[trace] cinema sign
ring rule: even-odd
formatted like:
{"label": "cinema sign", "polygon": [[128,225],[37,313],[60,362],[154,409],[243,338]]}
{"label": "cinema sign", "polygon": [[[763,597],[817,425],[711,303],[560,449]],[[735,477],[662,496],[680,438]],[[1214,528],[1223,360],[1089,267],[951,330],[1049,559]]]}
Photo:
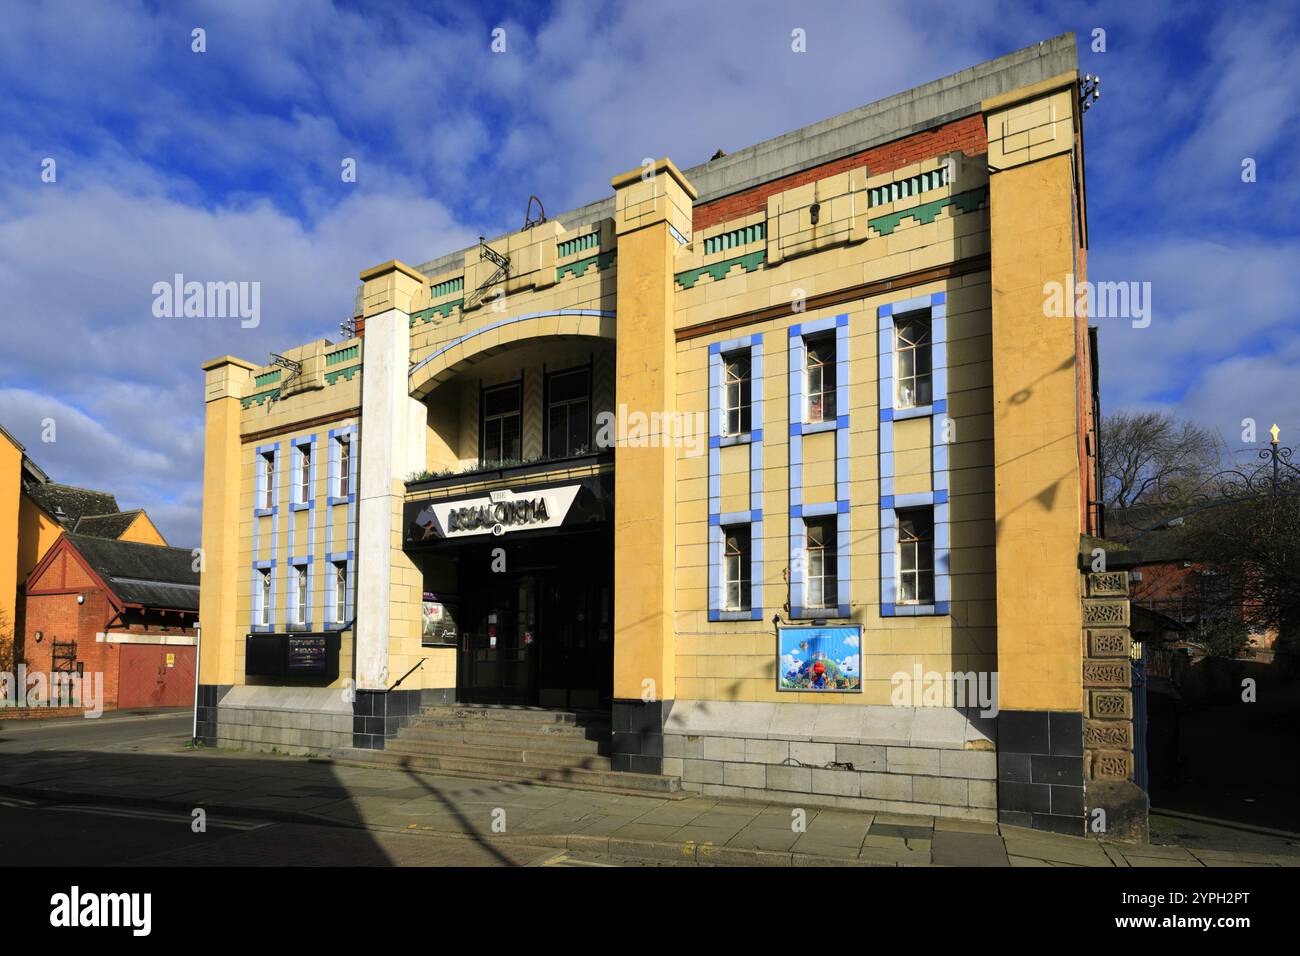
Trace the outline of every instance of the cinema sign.
{"label": "cinema sign", "polygon": [[502,535],[516,531],[555,528],[563,525],[581,488],[579,484],[528,490],[519,494],[505,490],[492,492],[486,496],[463,499],[422,503],[408,523],[407,536],[408,543],[482,535]]}

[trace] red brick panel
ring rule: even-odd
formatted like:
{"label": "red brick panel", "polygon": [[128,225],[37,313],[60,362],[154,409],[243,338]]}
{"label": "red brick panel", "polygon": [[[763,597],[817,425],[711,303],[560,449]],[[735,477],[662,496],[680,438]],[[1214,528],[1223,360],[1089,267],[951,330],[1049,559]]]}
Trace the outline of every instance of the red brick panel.
{"label": "red brick panel", "polygon": [[920,161],[958,150],[972,157],[987,153],[987,138],[982,115],[977,114],[944,125],[807,169],[695,207],[693,213],[693,230],[697,231],[765,209],[769,197],[795,187],[853,169],[866,167],[872,176],[899,169]]}

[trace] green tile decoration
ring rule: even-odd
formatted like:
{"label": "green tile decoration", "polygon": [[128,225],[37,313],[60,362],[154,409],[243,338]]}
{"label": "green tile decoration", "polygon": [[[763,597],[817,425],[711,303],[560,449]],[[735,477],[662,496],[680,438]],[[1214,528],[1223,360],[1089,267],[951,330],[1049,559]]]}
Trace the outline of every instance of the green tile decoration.
{"label": "green tile decoration", "polygon": [[326,354],[326,364],[327,366],[340,364],[345,361],[359,357],[359,345],[354,345]]}
{"label": "green tile decoration", "polygon": [[281,375],[281,370],[276,369],[256,376],[255,381],[255,386],[263,386],[279,380]]}
{"label": "green tile decoration", "polygon": [[431,299],[436,299],[449,294],[463,290],[464,286],[464,276],[462,275],[436,284],[431,287],[430,293]]}
{"label": "green tile decoration", "polygon": [[242,408],[246,409],[250,408],[253,404],[261,405],[269,401],[273,401],[278,399],[280,395],[280,388],[275,388],[241,398],[241,402]]}
{"label": "green tile decoration", "polygon": [[691,289],[702,275],[710,274],[716,282],[722,280],[733,267],[740,266],[747,272],[751,272],[760,267],[766,260],[766,248],[742,256],[682,272],[675,275],[676,282],[685,289]]}
{"label": "green tile decoration", "polygon": [[947,184],[948,169],[945,165],[934,170],[881,186],[872,188],[868,192],[868,206],[872,207],[889,203],[898,199],[919,195]]}
{"label": "green tile decoration", "polygon": [[704,254],[709,255],[762,240],[766,238],[766,222],[761,222],[756,224],[727,232],[704,240]]}
{"label": "green tile decoration", "polygon": [[597,231],[559,242],[557,246],[557,258],[563,258],[581,252],[593,249],[598,249],[600,245],[600,233]]}
{"label": "green tile decoration", "polygon": [[463,298],[445,302],[429,308],[412,313],[409,324],[412,328],[416,325],[417,320],[426,324],[433,322],[436,315],[446,319],[455,308],[460,308],[463,304]]}
{"label": "green tile decoration", "polygon": [[574,261],[557,267],[556,274],[556,282],[562,280],[567,273],[577,277],[584,275],[588,268],[593,265],[599,270],[606,269],[614,260],[617,253],[609,252]]}
{"label": "green tile decoration", "polygon": [[348,382],[353,378],[356,373],[363,367],[359,364],[342,369],[340,369],[330,372],[326,372],[324,377],[327,384],[330,385],[336,384],[341,377]]}
{"label": "green tile decoration", "polygon": [[947,206],[953,206],[965,213],[977,210],[988,195],[987,186],[952,196],[939,199],[907,209],[894,212],[868,221],[868,226],[882,236],[891,235],[904,218],[911,218],[920,224],[928,224],[934,221],[940,211]]}

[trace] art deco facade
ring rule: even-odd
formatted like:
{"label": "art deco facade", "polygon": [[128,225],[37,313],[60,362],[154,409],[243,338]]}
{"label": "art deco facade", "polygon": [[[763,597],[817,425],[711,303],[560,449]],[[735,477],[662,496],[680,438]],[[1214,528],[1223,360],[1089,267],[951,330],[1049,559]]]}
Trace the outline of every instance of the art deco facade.
{"label": "art deco facade", "polygon": [[[1015,821],[1080,832],[1091,764],[1083,737],[1093,715],[1084,686],[1086,578],[1079,570],[1080,535],[1095,533],[1095,363],[1086,318],[1045,318],[1044,283],[1086,276],[1087,224],[1076,52],[1067,35],[682,172],[668,158],[614,176],[608,199],[417,266],[392,261],[361,272],[355,338],[288,348],[283,366],[223,357],[206,364],[207,421],[202,580],[201,734],[215,744],[298,750],[382,751],[419,708],[437,703],[504,703],[606,714],[611,775],[673,778],[707,792]],[[899,700],[900,675],[996,674],[996,718],[943,700]]]}

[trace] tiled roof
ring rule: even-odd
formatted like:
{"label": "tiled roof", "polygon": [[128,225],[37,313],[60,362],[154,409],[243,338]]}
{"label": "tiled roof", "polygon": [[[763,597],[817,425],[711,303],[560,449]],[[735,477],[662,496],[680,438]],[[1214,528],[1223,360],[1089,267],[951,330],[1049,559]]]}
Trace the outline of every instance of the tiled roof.
{"label": "tiled roof", "polygon": [[53,517],[59,517],[64,527],[73,528],[81,517],[119,513],[120,509],[113,494],[52,482],[30,482],[26,488],[26,492],[36,504]]}
{"label": "tiled roof", "polygon": [[190,550],[69,533],[65,536],[121,601],[156,608],[198,611],[200,574],[193,569],[194,556]]}
{"label": "tiled roof", "polygon": [[98,515],[84,515],[77,521],[72,529],[75,533],[104,538],[118,539],[130,526],[141,511],[135,510],[126,512]]}

